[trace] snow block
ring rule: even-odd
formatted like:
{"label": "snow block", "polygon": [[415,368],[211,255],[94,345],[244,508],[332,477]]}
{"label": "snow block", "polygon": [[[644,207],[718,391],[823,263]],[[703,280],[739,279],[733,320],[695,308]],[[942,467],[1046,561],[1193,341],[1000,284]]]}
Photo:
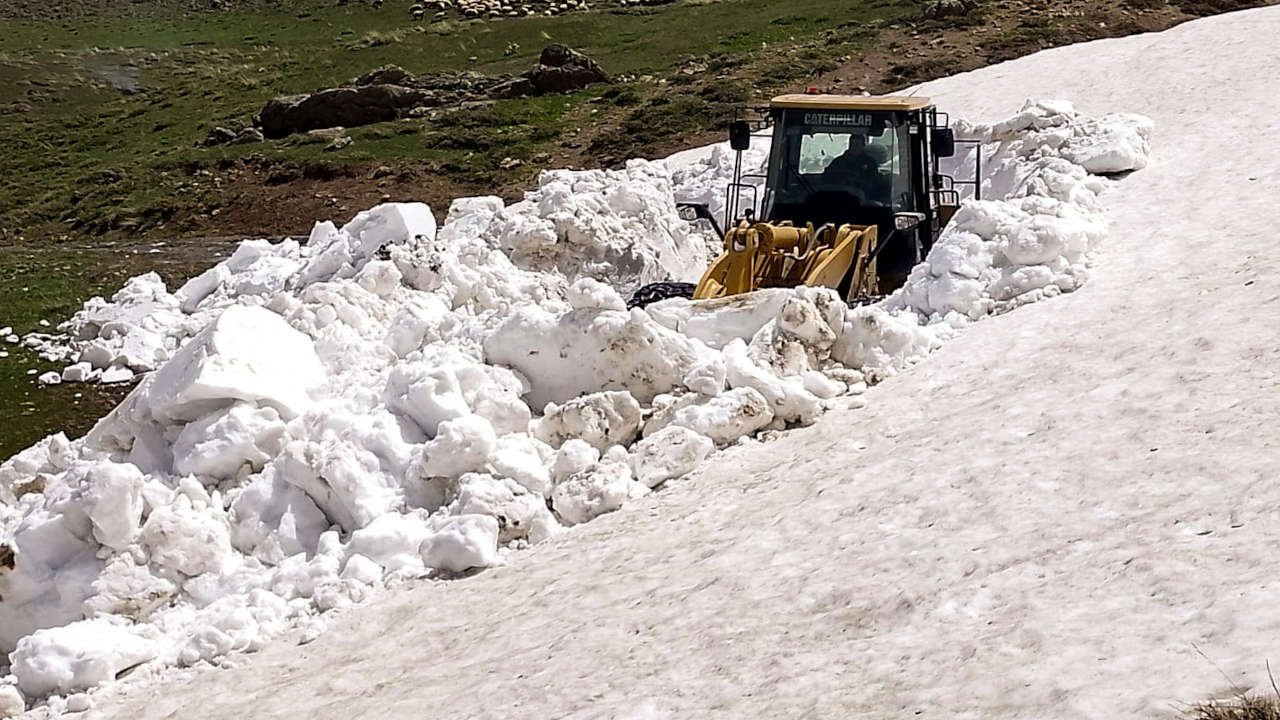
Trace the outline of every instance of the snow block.
{"label": "snow block", "polygon": [[22,639],[11,656],[13,673],[22,692],[29,697],[40,698],[56,693],[63,694],[91,688],[103,682],[114,679],[120,672],[156,657],[156,644],[125,627],[103,619],[84,620],[60,627],[38,631]]}
{"label": "snow block", "polygon": [[311,401],[309,391],[323,382],[325,371],[309,338],[291,327],[278,315],[260,307],[232,306],[182,348],[152,376],[144,391],[152,416],[161,423],[190,422],[239,400],[254,402],[275,408],[283,418],[290,419],[304,411]]}
{"label": "snow block", "polygon": [[377,257],[378,251],[387,245],[431,242],[435,240],[437,229],[436,222],[429,206],[419,203],[387,203],[360,213],[340,229],[328,222],[317,223],[303,251],[303,265],[290,280],[290,287],[300,289],[316,282],[353,277],[366,264]]}
{"label": "snow block", "polygon": [[614,445],[630,445],[639,434],[643,420],[640,405],[630,393],[623,391],[613,391],[587,395],[570,400],[562,405],[550,404],[546,406],[543,417],[533,423],[532,434],[555,449],[568,440],[576,438],[586,442],[602,452]]}
{"label": "snow block", "polygon": [[649,492],[649,487],[634,480],[630,468],[626,462],[616,461],[604,461],[585,471],[572,475],[556,485],[552,493],[552,501],[555,512],[568,526],[585,523],[600,515],[618,510],[627,500],[643,496]]}
{"label": "snow block", "polygon": [[353,533],[347,549],[349,553],[367,558],[390,572],[404,571],[417,575],[425,570],[418,548],[432,534],[425,520],[417,514],[388,513],[376,519],[365,527]]}
{"label": "snow block", "polygon": [[711,439],[684,427],[672,426],[656,432],[635,445],[631,452],[630,461],[635,479],[650,488],[654,488],[669,480],[685,475],[693,470],[715,450],[715,444]]}
{"label": "snow block", "polygon": [[526,397],[532,407],[543,407],[550,403],[562,403],[578,396],[608,390],[628,390],[640,403],[647,403],[655,396],[676,387],[696,364],[709,358],[714,353],[703,344],[660,325],[641,309],[629,313],[609,310],[577,310],[558,316],[536,307],[525,307],[517,311],[484,341],[484,349],[488,361],[509,366],[520,372],[531,385]]}
{"label": "snow block", "polygon": [[719,445],[726,445],[766,427],[774,420],[774,413],[765,397],[756,389],[749,387],[739,387],[712,398],[695,395],[687,395],[677,398],[666,396],[655,401],[654,414],[645,426],[645,435],[649,436],[668,426],[677,426],[687,428],[700,435],[705,435]]}
{"label": "snow block", "polygon": [[500,530],[497,518],[472,514],[438,518],[433,520],[431,533],[422,544],[420,550],[423,561],[428,567],[451,572],[460,572],[474,568],[489,567],[498,563],[497,545]]}

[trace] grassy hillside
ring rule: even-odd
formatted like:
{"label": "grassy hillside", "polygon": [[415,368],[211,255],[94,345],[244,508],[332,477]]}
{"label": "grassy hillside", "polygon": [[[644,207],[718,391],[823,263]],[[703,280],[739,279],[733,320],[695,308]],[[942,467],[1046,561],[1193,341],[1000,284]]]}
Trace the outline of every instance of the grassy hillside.
{"label": "grassy hillside", "polygon": [[[124,14],[54,23],[27,20],[8,23],[0,44],[0,107],[9,111],[0,127],[0,144],[19,151],[0,154],[0,225],[9,236],[41,237],[114,231],[180,233],[207,228],[212,213],[229,200],[222,186],[201,171],[277,171],[275,179],[327,178],[380,162],[410,162],[422,173],[443,173],[463,182],[486,184],[508,180],[497,165],[507,156],[526,161],[541,151],[561,149],[559,141],[611,110],[669,90],[649,81],[626,83],[624,93],[602,87],[570,96],[507,101],[433,120],[411,120],[353,131],[355,144],[341,153],[324,153],[324,143],[281,142],[205,149],[197,146],[213,126],[245,124],[269,97],[330,87],[390,62],[416,73],[465,69],[517,73],[533,64],[541,48],[552,41],[566,42],[594,56],[613,75],[667,78],[689,59],[716,55],[738,68],[738,57],[770,45],[798,46],[822,39],[822,52],[783,67],[759,88],[778,87],[853,49],[864,23],[896,17],[910,10],[904,0],[735,0],[492,22],[462,20],[415,26],[402,11],[299,2],[213,13],[194,13],[167,6],[133,6]],[[717,100],[742,101],[749,89],[726,73],[723,86],[694,103],[681,102],[658,129],[677,131],[709,119]],[[715,32],[689,32],[688,28],[715,28]]]}

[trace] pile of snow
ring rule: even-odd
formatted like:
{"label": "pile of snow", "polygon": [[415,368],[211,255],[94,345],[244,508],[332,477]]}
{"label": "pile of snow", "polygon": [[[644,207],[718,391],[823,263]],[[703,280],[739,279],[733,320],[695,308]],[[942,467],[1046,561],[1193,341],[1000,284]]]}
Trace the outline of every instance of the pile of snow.
{"label": "pile of snow", "polygon": [[459,199],[440,228],[425,205],[391,203],[360,214],[342,228],[320,222],[306,244],[247,241],[227,260],[170,294],[154,275],[135,278],[111,301],[93,300],[65,326],[85,376],[117,369],[144,374],[134,391],[81,441],[53,435],[0,465],[0,652],[8,655],[12,683],[30,700],[85,690],[141,663],[188,665],[251,649],[296,627],[315,629],[317,613],[361,602],[386,581],[446,575],[499,564],[506,553],[607,513],[698,467],[716,449],[763,431],[803,425],[866,389],[866,374],[883,374],[917,360],[967,321],[1075,287],[1105,227],[1095,197],[1105,184],[1076,161],[1140,168],[1149,124],[1131,117],[1084,119],[1062,104],[1041,103],[1002,125],[971,131],[991,141],[988,160],[1008,182],[1006,198],[968,204],[905,289],[878,306],[850,310],[831,290],[774,290],[707,303],[672,300],[628,312],[619,293],[651,279],[690,279],[707,262],[705,240],[689,233],[675,213],[675,188],[722,187],[730,170],[719,150],[675,168],[639,161],[618,172],[549,172],[525,201],[505,208],[497,198]]}
{"label": "pile of snow", "polygon": [[[961,122],[956,129],[958,138],[983,142],[983,201],[966,200],[925,259],[913,270],[904,286],[878,305],[850,311],[846,341],[835,352],[841,361],[876,375],[889,374],[920,360],[963,326],[988,315],[1075,290],[1086,281],[1090,257],[1106,235],[1107,223],[1099,197],[1110,182],[1102,176],[1145,168],[1153,123],[1142,115],[1116,114],[1096,119],[1082,118],[1066,101],[1029,102],[1013,117],[991,126],[972,126]],[[956,173],[973,164],[973,152],[956,159]]]}

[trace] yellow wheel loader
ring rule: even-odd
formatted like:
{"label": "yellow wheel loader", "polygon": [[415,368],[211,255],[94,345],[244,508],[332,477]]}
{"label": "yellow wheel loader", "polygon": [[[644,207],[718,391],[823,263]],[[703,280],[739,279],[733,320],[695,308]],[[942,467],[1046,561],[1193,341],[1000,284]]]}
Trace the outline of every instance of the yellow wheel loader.
{"label": "yellow wheel loader", "polygon": [[[730,145],[738,154],[733,182],[726,189],[724,231],[705,204],[680,204],[684,219],[708,221],[724,241],[724,250],[697,284],[659,283],[638,289],[630,304],[639,307],[668,297],[719,298],[766,288],[805,286],[834,288],[851,304],[890,292],[903,284],[911,268],[923,258],[960,203],[957,185],[972,184],[974,198],[980,198],[981,152],[976,152],[972,180],[958,180],[939,171],[939,159],[954,156],[957,143],[946,117],[926,98],[910,96],[844,96],[812,92],[780,96],[759,112],[766,117],[760,122],[737,121],[730,126]],[[748,149],[754,131],[772,127],[770,156],[765,176],[742,176],[742,152]]]}

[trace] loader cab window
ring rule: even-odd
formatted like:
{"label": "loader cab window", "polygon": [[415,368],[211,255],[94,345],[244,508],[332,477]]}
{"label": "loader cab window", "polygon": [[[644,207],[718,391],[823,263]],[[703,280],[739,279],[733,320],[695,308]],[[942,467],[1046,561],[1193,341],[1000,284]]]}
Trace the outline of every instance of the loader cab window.
{"label": "loader cab window", "polygon": [[777,161],[771,171],[775,196],[770,200],[782,206],[804,205],[813,195],[825,199],[852,197],[851,203],[860,206],[899,210],[909,209],[912,202],[910,178],[910,144],[906,122],[895,122],[891,114],[794,112],[785,114],[783,131],[776,136],[774,152]]}

